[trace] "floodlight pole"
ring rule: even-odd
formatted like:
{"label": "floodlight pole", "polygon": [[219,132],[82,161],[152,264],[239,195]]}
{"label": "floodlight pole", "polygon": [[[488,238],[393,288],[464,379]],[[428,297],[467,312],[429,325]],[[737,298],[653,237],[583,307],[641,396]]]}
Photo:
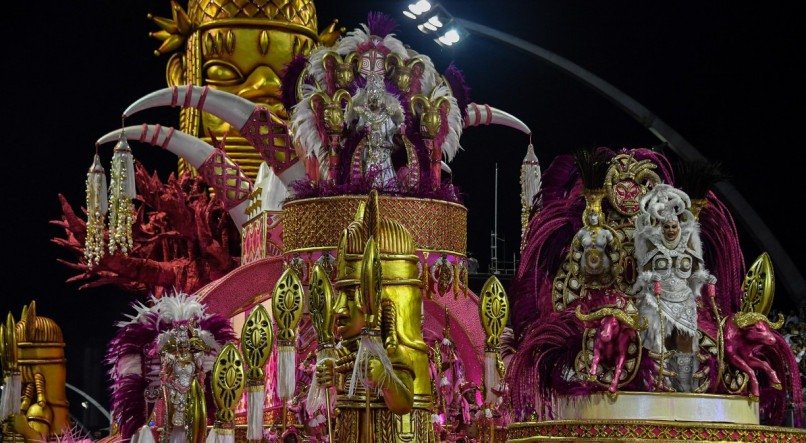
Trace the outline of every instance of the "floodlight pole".
{"label": "floodlight pole", "polygon": [[[569,60],[543,48],[507,33],[472,21],[454,17],[455,21],[467,31],[522,50],[558,69],[600,93],[645,127],[656,137],[683,159],[687,161],[706,160],[705,156],[686,140],[675,130],[630,96],[604,80]],[[806,281],[784,248],[758,214],[734,186],[724,181],[715,185],[716,190],[727,202],[734,211],[734,215],[743,223],[758,246],[769,253],[777,270],[776,274],[793,298],[802,306],[806,305]]]}

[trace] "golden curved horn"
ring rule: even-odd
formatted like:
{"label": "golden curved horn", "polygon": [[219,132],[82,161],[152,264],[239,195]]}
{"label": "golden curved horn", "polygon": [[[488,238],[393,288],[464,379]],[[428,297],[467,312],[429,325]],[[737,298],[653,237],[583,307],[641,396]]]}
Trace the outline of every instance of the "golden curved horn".
{"label": "golden curved horn", "polygon": [[425,65],[424,61],[419,57],[413,57],[406,63],[407,68],[413,69],[415,66],[420,65],[424,70]]}
{"label": "golden curved horn", "polygon": [[436,109],[440,109],[441,111],[442,106],[443,106],[447,105],[448,109],[444,110],[447,112],[447,111],[450,107],[450,102],[448,98],[444,96],[441,96],[432,102],[432,107]]}
{"label": "golden curved horn", "polygon": [[400,66],[405,66],[405,63],[400,56],[394,53],[391,53],[387,55],[385,62],[385,69],[387,73],[393,68]]}
{"label": "golden curved horn", "polygon": [[327,51],[322,57],[322,63],[323,67],[327,68],[328,62],[331,61],[333,62],[333,68],[342,63],[343,63],[342,57],[336,52],[332,51]]}
{"label": "golden curved horn", "polygon": [[351,64],[357,61],[357,54],[356,52],[352,52],[348,54],[343,58],[343,64]]}
{"label": "golden curved horn", "polygon": [[432,105],[429,99],[423,95],[418,94],[411,97],[410,104],[411,110],[414,115],[418,114],[417,106],[418,104],[422,106],[423,111],[427,111],[431,109]]}
{"label": "golden curved horn", "polygon": [[348,90],[340,89],[333,94],[331,101],[333,103],[340,103],[343,101],[350,105],[352,102],[352,98]]}

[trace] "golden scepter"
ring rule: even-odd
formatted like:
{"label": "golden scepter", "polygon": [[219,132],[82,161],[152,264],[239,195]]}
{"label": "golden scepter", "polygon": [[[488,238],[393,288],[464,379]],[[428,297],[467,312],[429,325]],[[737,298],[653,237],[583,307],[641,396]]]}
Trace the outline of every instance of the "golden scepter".
{"label": "golden scepter", "polygon": [[251,312],[243,326],[241,333],[241,349],[249,368],[246,378],[247,392],[248,390],[247,435],[247,441],[261,441],[263,437],[263,423],[264,417],[263,413],[265,402],[265,373],[264,369],[271,352],[273,333],[271,321],[268,311],[259,303]]}
{"label": "golden scepter", "polygon": [[294,395],[296,387],[296,349],[295,345],[297,333],[297,328],[303,312],[303,288],[299,276],[290,266],[284,271],[274,289],[272,301],[272,312],[277,325],[278,353],[277,386],[276,392],[283,402],[282,430],[284,434],[286,426],[287,403]]}
{"label": "golden scepter", "polygon": [[[313,268],[309,292],[309,308],[313,325],[317,334],[317,366],[328,359],[335,360],[334,347],[335,343],[334,332],[336,318],[333,314],[334,291],[327,273],[321,265],[317,264]],[[317,378],[313,377],[310,387],[307,402],[307,410],[310,415],[321,406],[321,391],[324,390],[327,426],[329,441],[333,442],[331,416],[330,387],[318,387]]]}
{"label": "golden scepter", "polygon": [[[498,370],[497,364],[500,358],[500,338],[507,324],[509,315],[509,305],[505,291],[500,281],[495,276],[491,276],[485,283],[482,289],[479,305],[480,317],[486,337],[485,348],[484,382],[485,386],[485,401],[492,413],[497,396],[492,389],[500,383],[501,375]],[[494,418],[491,413],[490,422],[490,442],[493,442],[495,429]]]}
{"label": "golden scepter", "polygon": [[235,443],[234,427],[235,409],[242,396],[246,382],[246,376],[242,357],[236,346],[228,342],[220,352],[213,367],[211,384],[216,408],[215,423],[211,434],[217,443]]}

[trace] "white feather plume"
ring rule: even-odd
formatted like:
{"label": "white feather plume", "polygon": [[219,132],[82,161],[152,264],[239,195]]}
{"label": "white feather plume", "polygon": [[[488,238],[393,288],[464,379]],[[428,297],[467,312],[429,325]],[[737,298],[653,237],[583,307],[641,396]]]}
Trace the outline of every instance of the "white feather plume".
{"label": "white feather plume", "polygon": [[450,104],[447,116],[448,132],[441,147],[446,161],[450,162],[461,148],[460,139],[463,129],[463,123],[460,110],[456,99],[451,93],[450,89],[447,84],[442,83],[435,88],[431,96],[432,101],[439,97],[446,97]]}
{"label": "white feather plume", "polygon": [[439,76],[432,60],[430,57],[424,54],[417,53],[416,51],[409,49],[407,53],[409,59],[416,57],[422,60],[424,65],[424,70],[421,82],[421,94],[428,96],[432,93],[437,83]]}
{"label": "white feather plume", "polygon": [[301,147],[307,156],[316,156],[321,162],[326,153],[323,147],[326,142],[320,135],[317,129],[316,122],[317,118],[310,104],[309,98],[318,90],[313,85],[303,85],[302,90],[303,96],[299,103],[293,107],[291,118],[291,129],[294,143]]}
{"label": "white feather plume", "polygon": [[115,364],[114,371],[115,378],[118,378],[133,374],[142,375],[142,359],[140,355],[136,354],[123,355]]}
{"label": "white feather plume", "polygon": [[325,71],[323,63],[323,58],[326,53],[333,52],[333,48],[322,45],[317,45],[311,52],[308,58],[308,75],[312,76],[318,85],[325,85]]}

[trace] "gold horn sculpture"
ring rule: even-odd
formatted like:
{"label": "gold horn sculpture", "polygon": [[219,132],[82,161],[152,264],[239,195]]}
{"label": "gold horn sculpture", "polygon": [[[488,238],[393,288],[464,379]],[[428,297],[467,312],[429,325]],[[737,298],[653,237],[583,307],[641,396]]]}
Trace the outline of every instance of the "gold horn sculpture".
{"label": "gold horn sculpture", "polygon": [[[335,325],[335,316],[333,312],[334,302],[334,291],[327,272],[318,263],[313,269],[309,292],[309,309],[317,336],[317,365],[327,360],[336,360],[336,355],[334,351],[335,341],[334,333]],[[317,378],[313,377],[307,400],[307,408],[309,415],[313,415],[322,405],[322,394],[324,394],[324,403],[327,419],[328,440],[333,442],[331,412],[331,402],[330,387],[318,387]]]}
{"label": "gold horn sculpture", "polygon": [[262,431],[263,427],[263,412],[265,401],[265,377],[264,368],[270,355],[273,337],[272,323],[268,311],[259,303],[252,311],[244,324],[241,334],[241,349],[249,368],[246,378],[246,383],[249,394],[247,428],[247,441],[260,441],[263,437]]}
{"label": "gold horn sculpture", "polygon": [[278,352],[277,385],[276,391],[283,404],[282,428],[285,432],[287,409],[287,403],[294,395],[296,388],[296,347],[297,327],[301,319],[303,311],[303,287],[299,277],[292,267],[288,267],[281,276],[274,289],[272,300],[272,311],[277,327]]}
{"label": "gold horn sculpture", "polygon": [[212,431],[216,436],[218,443],[234,443],[235,439],[234,428],[235,409],[242,396],[246,382],[243,358],[235,345],[228,343],[220,352],[213,367],[211,385],[216,408],[215,423]]}

